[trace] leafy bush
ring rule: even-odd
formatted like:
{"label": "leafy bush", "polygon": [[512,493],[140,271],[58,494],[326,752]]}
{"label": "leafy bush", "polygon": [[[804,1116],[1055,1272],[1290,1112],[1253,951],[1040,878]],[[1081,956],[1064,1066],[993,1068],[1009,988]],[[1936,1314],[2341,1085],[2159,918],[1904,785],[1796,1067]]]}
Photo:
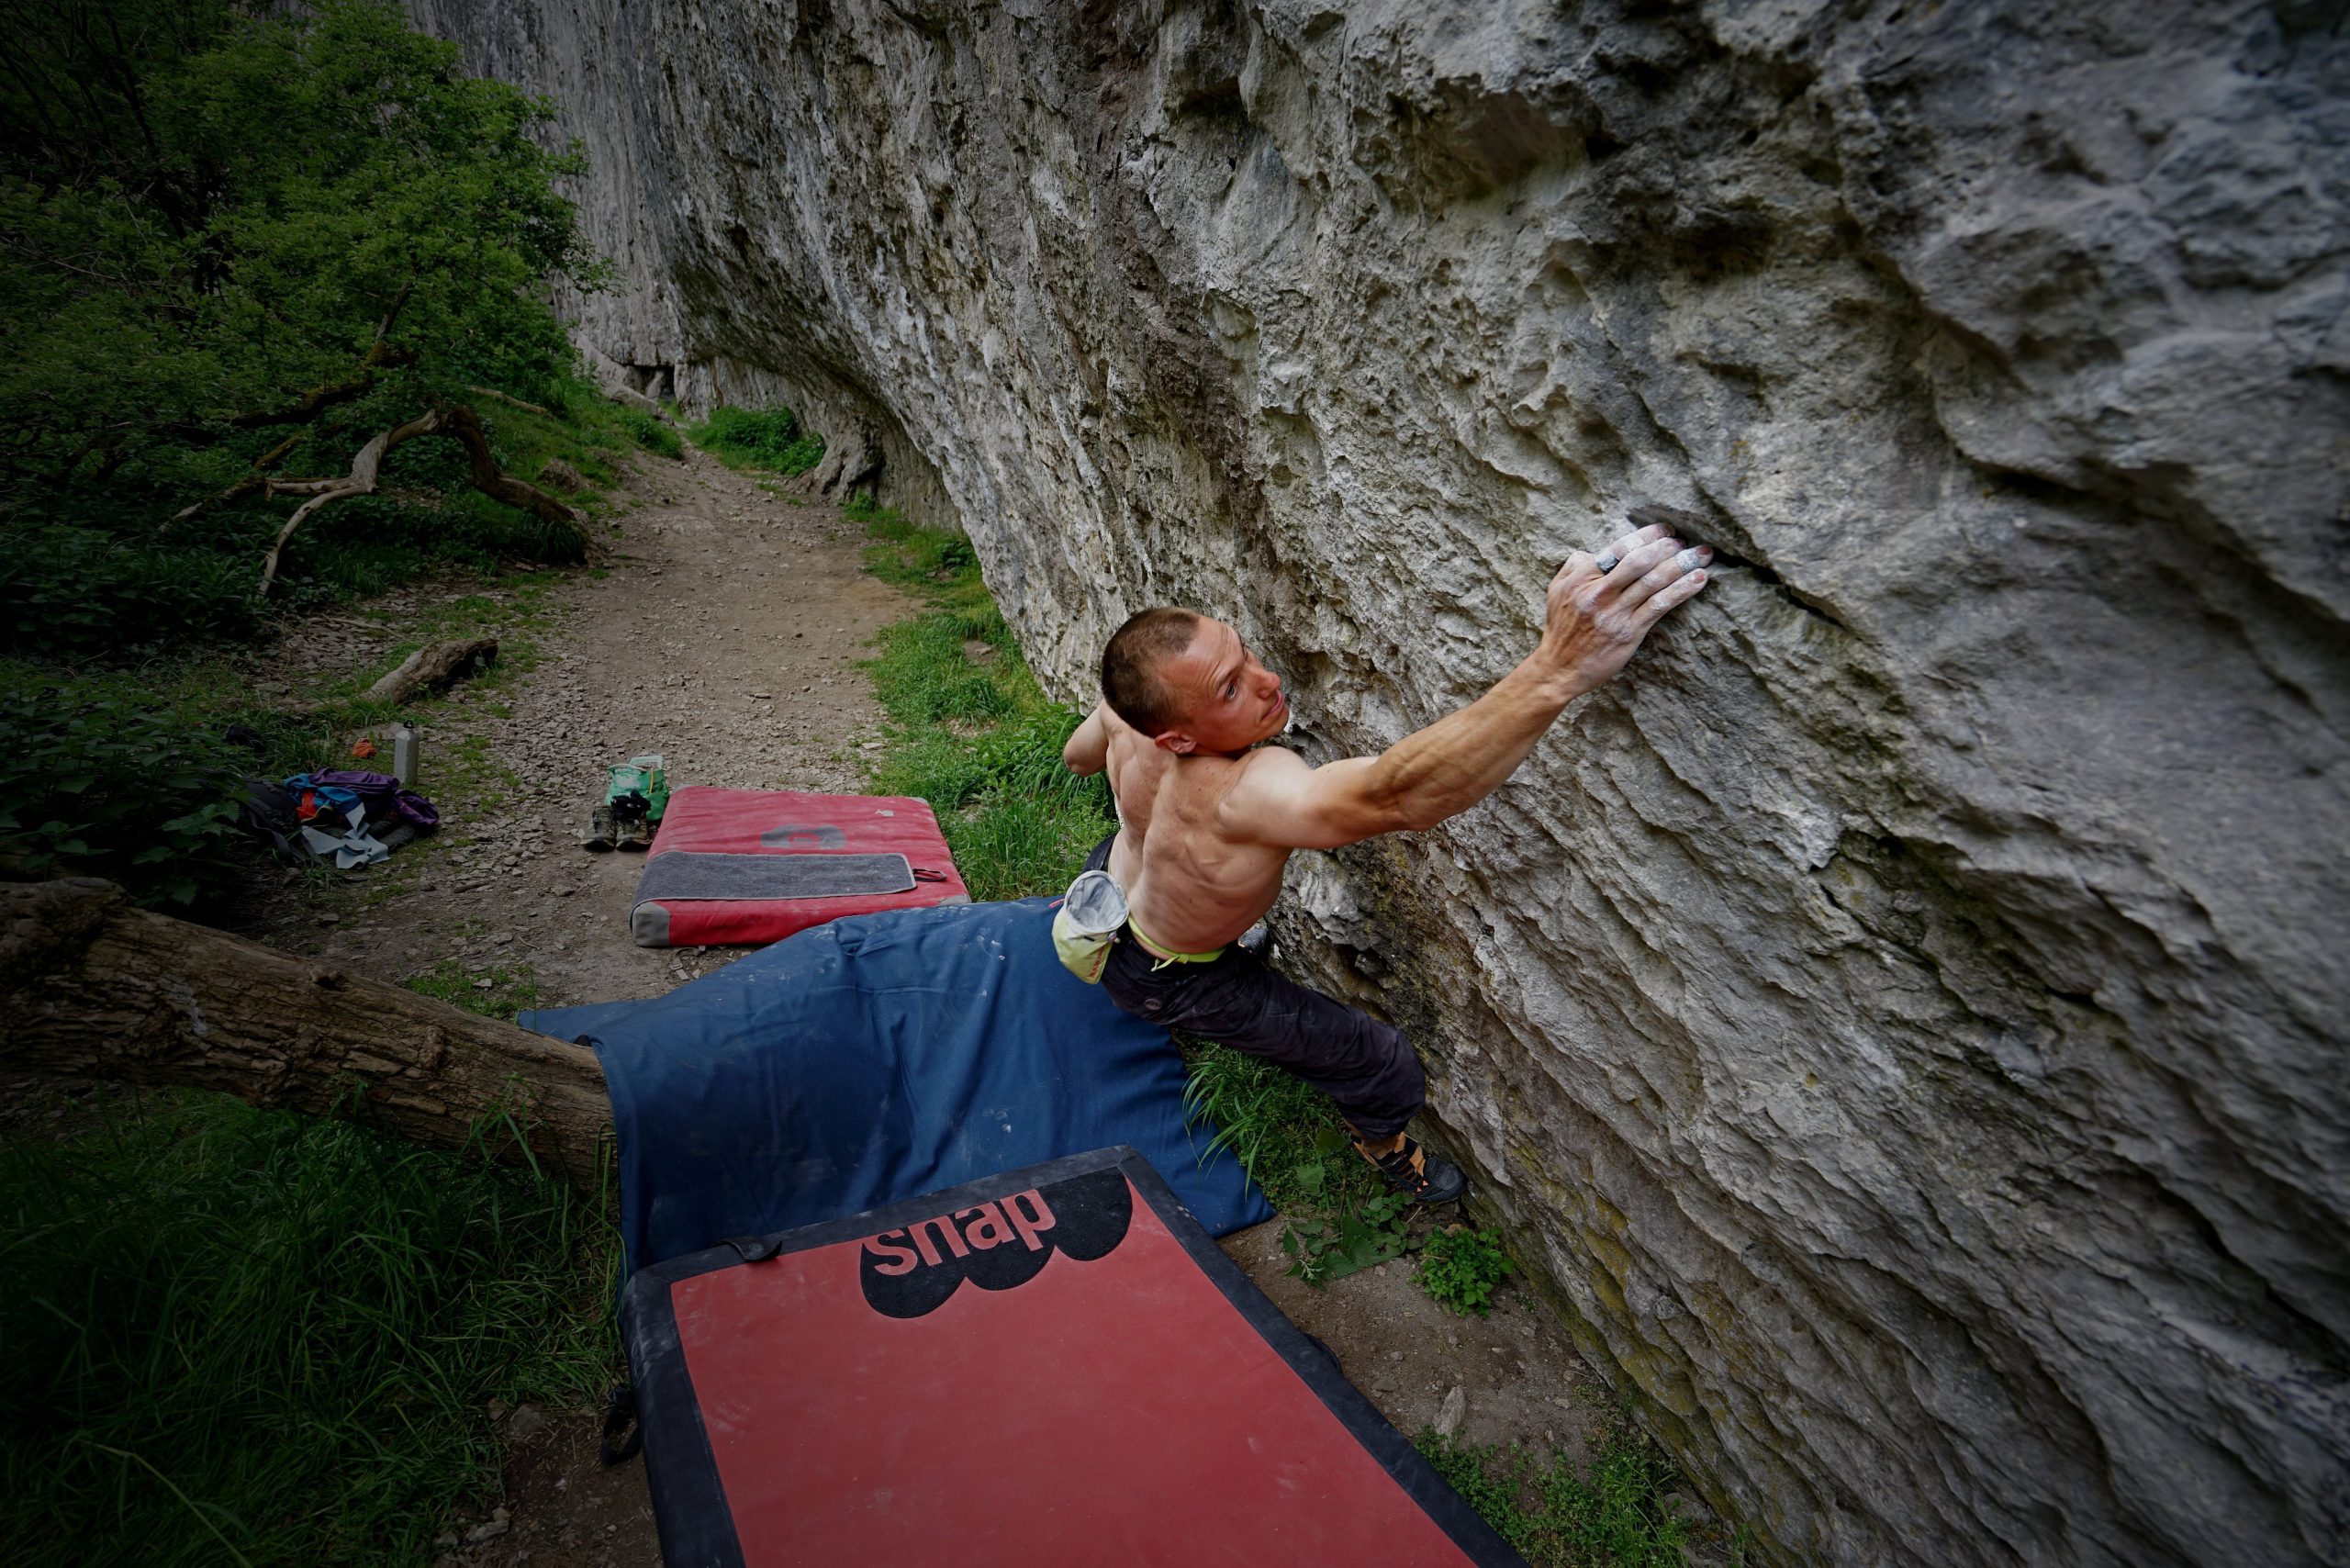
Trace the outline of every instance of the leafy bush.
{"label": "leafy bush", "polygon": [[151,691],[133,677],[63,680],[14,669],[0,679],[0,868],[17,876],[98,875],[124,881],[143,902],[189,902],[221,885],[233,870],[239,836],[232,796],[245,759],[185,704]]}
{"label": "leafy bush", "polygon": [[1484,1316],[1503,1278],[1515,1271],[1515,1265],[1502,1250],[1498,1231],[1451,1227],[1430,1237],[1421,1253],[1415,1277],[1429,1296],[1455,1314]]}
{"label": "leafy bush", "polygon": [[208,547],[176,547],[120,538],[95,529],[52,524],[0,529],[0,620],[17,646],[71,655],[250,637],[262,624],[261,606],[254,593],[261,547],[237,554]]}
{"label": "leafy bush", "polygon": [[785,409],[762,411],[722,407],[690,432],[696,443],[733,465],[763,468],[789,477],[809,471],[822,460],[824,448],[821,436],[802,430],[795,414]]}
{"label": "leafy bush", "polygon": [[680,459],[684,454],[683,441],[676,429],[666,422],[643,410],[621,406],[616,410],[619,422],[637,445],[670,459]]}

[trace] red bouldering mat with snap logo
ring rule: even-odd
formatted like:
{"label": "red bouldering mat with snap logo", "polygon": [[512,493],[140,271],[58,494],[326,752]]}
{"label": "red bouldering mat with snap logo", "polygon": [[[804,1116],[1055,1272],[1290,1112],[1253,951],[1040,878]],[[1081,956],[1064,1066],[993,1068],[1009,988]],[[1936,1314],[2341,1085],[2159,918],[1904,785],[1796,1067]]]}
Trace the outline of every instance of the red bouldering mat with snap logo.
{"label": "red bouldering mat with snap logo", "polygon": [[650,947],[767,944],[839,917],[969,901],[930,806],[918,799],[733,790],[696,786],[672,791],[631,906],[631,930],[638,945]]}
{"label": "red bouldering mat with snap logo", "polygon": [[1121,1147],[1035,1166],[842,1220],[724,1246],[638,1271],[621,1311],[663,1556],[671,1568],[856,1568],[951,1563],[962,1568],[1092,1568],[1102,1563],[1278,1563],[1286,1568],[1522,1564],[1516,1555],[1213,1242],[1141,1157]]}

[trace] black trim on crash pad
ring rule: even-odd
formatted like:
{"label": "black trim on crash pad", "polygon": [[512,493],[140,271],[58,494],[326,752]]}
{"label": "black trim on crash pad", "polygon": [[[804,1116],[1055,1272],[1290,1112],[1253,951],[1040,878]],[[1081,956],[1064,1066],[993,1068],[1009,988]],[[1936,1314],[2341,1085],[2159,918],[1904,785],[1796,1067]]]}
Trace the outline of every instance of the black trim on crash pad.
{"label": "black trim on crash pad", "polygon": [[[854,1215],[761,1238],[779,1256],[863,1238],[1066,1180],[1113,1169],[1122,1171],[1187,1254],[1229,1303],[1393,1480],[1479,1568],[1528,1568],[1525,1562],[1346,1377],[1330,1350],[1296,1327],[1207,1234],[1148,1161],[1128,1146],[1116,1146],[988,1177]],[[743,1238],[638,1271],[624,1293],[623,1334],[635,1386],[663,1555],[670,1568],[741,1568],[744,1559],[689,1380],[685,1378],[669,1288],[679,1281],[726,1268],[762,1266],[744,1260]]]}
{"label": "black trim on crash pad", "polygon": [[650,1495],[661,1500],[654,1511],[662,1560],[667,1568],[745,1568],[744,1557],[690,1378],[685,1374],[678,1334],[666,1281],[646,1281],[647,1270],[632,1278],[624,1293],[621,1331],[635,1392],[637,1421]]}

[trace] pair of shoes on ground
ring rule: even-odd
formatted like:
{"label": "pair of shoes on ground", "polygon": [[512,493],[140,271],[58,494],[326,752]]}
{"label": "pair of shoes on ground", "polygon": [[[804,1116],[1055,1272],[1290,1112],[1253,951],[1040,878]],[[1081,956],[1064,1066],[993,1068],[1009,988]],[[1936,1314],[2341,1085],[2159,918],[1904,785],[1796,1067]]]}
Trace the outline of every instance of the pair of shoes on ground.
{"label": "pair of shoes on ground", "polygon": [[1467,1184],[1465,1175],[1455,1164],[1426,1150],[1417,1141],[1405,1135],[1393,1150],[1374,1157],[1359,1140],[1354,1148],[1379,1170],[1391,1188],[1423,1204],[1453,1202],[1464,1194]]}
{"label": "pair of shoes on ground", "polygon": [[590,824],[579,840],[582,847],[599,852],[619,849],[648,850],[653,841],[654,828],[642,811],[632,812],[616,812],[611,802],[596,805],[591,813]]}

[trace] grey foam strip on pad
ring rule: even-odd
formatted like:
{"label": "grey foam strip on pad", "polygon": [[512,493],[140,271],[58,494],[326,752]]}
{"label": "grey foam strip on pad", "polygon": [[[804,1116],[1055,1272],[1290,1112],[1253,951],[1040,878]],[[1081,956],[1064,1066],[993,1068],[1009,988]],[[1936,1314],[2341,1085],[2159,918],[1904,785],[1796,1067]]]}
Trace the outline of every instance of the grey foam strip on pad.
{"label": "grey foam strip on pad", "polygon": [[632,903],[640,906],[653,900],[733,902],[783,900],[901,893],[917,885],[907,857],[899,853],[835,854],[824,853],[737,854],[670,851],[648,858]]}

